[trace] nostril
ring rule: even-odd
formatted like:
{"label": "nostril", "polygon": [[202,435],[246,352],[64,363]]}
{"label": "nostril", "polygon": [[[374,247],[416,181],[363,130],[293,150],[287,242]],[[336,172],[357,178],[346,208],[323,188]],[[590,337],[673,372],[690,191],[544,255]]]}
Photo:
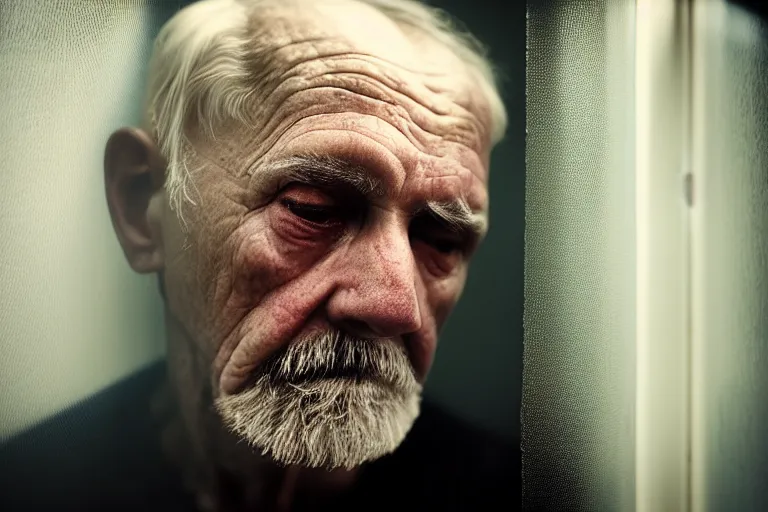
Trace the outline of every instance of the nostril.
{"label": "nostril", "polygon": [[348,334],[361,338],[372,339],[384,337],[382,334],[377,332],[367,323],[357,319],[349,318],[337,323],[337,327]]}

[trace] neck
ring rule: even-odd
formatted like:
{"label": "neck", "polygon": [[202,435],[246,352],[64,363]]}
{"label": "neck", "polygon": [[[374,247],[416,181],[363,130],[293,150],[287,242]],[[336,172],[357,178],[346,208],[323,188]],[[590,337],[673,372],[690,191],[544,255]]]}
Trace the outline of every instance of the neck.
{"label": "neck", "polygon": [[251,509],[289,511],[300,501],[318,502],[342,493],[354,484],[358,476],[358,470],[330,470],[306,468],[295,466],[284,467],[259,454],[223,427],[214,407],[209,377],[210,361],[181,324],[167,309],[166,320],[168,383],[164,394],[163,433],[163,446],[167,455],[181,470],[186,487],[196,497],[200,510],[221,512]]}

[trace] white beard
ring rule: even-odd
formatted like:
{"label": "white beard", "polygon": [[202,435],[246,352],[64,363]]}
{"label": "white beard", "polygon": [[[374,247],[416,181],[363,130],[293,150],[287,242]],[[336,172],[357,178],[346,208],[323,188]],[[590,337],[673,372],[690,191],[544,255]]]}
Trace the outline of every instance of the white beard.
{"label": "white beard", "polygon": [[298,340],[262,364],[253,384],[237,394],[219,397],[214,403],[226,426],[250,445],[281,464],[314,467],[349,469],[392,452],[400,445],[419,413],[421,386],[416,379],[404,349],[392,341],[355,339],[333,331]]}

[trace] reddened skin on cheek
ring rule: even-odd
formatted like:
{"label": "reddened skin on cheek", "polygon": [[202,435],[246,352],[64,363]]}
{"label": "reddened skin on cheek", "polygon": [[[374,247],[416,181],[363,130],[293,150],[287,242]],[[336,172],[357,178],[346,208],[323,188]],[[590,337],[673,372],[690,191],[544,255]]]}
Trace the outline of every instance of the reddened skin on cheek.
{"label": "reddened skin on cheek", "polygon": [[218,378],[218,383],[223,393],[234,393],[244,382],[257,365],[270,354],[291,340],[307,326],[307,322],[330,292],[332,287],[332,280],[327,279],[327,271],[323,265],[318,265],[290,281],[277,287],[266,294],[256,307],[249,312],[240,325],[224,342],[214,364],[214,379]]}
{"label": "reddened skin on cheek", "polygon": [[232,394],[263,359],[289,341],[305,328],[309,319],[332,290],[333,282],[327,259],[330,243],[327,239],[306,231],[276,201],[244,223],[240,229],[247,233],[232,257],[234,301],[243,306],[246,313],[221,344],[214,366],[214,378],[220,373],[219,383],[223,392]]}

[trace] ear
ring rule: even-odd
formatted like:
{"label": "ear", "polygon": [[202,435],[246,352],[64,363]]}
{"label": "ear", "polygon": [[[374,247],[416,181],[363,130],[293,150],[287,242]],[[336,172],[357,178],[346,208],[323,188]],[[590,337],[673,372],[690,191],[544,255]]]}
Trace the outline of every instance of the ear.
{"label": "ear", "polygon": [[106,145],[104,166],[105,174],[106,197],[114,229],[130,266],[138,273],[149,273],[161,271],[164,265],[162,247],[161,218],[162,208],[149,207],[162,199],[165,170],[165,162],[154,142],[144,131],[134,128],[122,128],[111,135]]}

